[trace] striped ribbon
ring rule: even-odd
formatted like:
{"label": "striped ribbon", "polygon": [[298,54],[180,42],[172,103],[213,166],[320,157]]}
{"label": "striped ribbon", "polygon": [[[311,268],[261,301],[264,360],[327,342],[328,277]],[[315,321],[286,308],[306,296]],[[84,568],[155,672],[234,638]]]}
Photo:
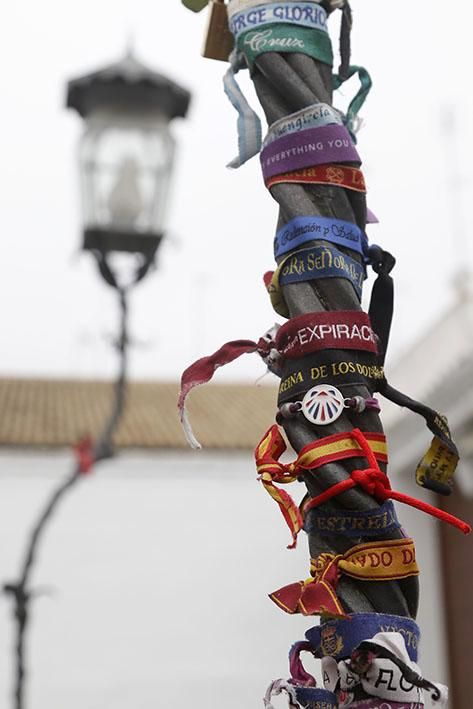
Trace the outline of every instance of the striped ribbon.
{"label": "striped ribbon", "polygon": [[392,490],[387,476],[379,467],[379,462],[387,463],[387,451],[385,435],[379,433],[361,432],[358,428],[348,432],[338,433],[310,443],[301,450],[293,463],[283,464],[278,461],[286,449],[286,444],[277,425],[272,425],[254,451],[258,476],[266,490],[278,504],[292,535],[292,544],[287,548],[295,548],[297,541],[297,536],[303,526],[303,519],[300,511],[290,496],[284,491],[276,487],[275,483],[287,484],[296,480],[300,474],[306,471],[314,471],[326,464],[350,458],[366,458],[369,468],[351,471],[348,478],[334,485],[318,496],[304,503],[303,514],[315,507],[346,491],[358,486],[381,503],[392,499],[415,508],[455,527],[466,534],[471,532],[470,526],[452,515],[429,504],[405,494]]}
{"label": "striped ribbon", "polygon": [[[280,463],[279,459],[287,447],[278,427],[274,424],[267,432],[255,450],[257,473],[265,489],[277,503],[292,534],[292,544],[287,548],[295,548],[297,541],[297,535],[303,527],[303,520],[299,509],[289,494],[277,487],[275,483],[286,484],[294,482],[303,470],[314,470],[330,462],[355,457],[364,456],[359,442],[349,432],[332,435],[318,441],[312,442],[303,448],[294,462],[289,464]],[[364,437],[374,456],[381,462],[387,462],[387,448],[384,434],[374,433],[365,433]]]}

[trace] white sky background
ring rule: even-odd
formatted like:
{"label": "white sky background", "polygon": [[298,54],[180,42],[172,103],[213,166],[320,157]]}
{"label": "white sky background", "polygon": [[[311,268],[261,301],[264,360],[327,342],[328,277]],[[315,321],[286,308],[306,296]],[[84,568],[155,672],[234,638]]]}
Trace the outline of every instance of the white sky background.
{"label": "white sky background", "polygon": [[[174,124],[179,149],[168,221],[170,239],[161,248],[158,270],[135,291],[132,304],[132,332],[138,343],[132,354],[132,375],[141,378],[176,378],[192,359],[212,351],[228,339],[258,337],[276,320],[262,283],[262,273],[273,266],[272,245],[278,207],[264,188],[257,158],[235,172],[224,167],[236,151],[236,115],[223,93],[221,79],[226,65],[199,57],[206,15],[187,12],[177,0],[42,1],[4,4],[2,12],[1,134],[0,206],[3,255],[0,264],[2,343],[0,375],[82,376],[113,376],[115,359],[106,337],[116,328],[114,293],[100,280],[90,254],[80,255],[80,211],[75,156],[82,123],[75,113],[64,110],[66,80],[121,58],[131,34],[138,58],[186,86],[194,93],[190,117]],[[398,260],[396,272],[397,297],[391,356],[402,351],[451,299],[454,270],[471,262],[449,215],[453,199],[448,194],[447,142],[442,134],[442,110],[452,103],[458,114],[459,174],[465,178],[471,149],[473,101],[469,87],[471,64],[470,2],[458,0],[453,15],[437,0],[400,7],[377,0],[353,0],[354,19],[352,63],[367,66],[375,84],[362,112],[366,124],[358,139],[369,189],[369,203],[382,223],[369,227],[368,237],[394,253]],[[264,369],[254,358],[244,358],[218,374],[220,378],[258,377]],[[335,103],[343,108],[356,87],[347,85]],[[459,187],[465,206],[472,187],[467,180]],[[247,75],[239,79],[257,108]],[[332,21],[334,36],[338,37],[338,15]]]}

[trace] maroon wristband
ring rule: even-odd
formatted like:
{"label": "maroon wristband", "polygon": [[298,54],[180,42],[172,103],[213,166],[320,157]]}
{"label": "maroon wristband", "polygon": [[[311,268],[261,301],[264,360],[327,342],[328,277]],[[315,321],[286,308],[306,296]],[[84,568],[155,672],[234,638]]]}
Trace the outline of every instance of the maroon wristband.
{"label": "maroon wristband", "polygon": [[335,125],[308,129],[287,135],[272,142],[261,152],[260,159],[264,180],[276,175],[322,164],[346,162],[353,162],[360,166],[361,160],[348,131],[344,126]]}
{"label": "maroon wristband", "polygon": [[323,311],[301,315],[293,318],[279,328],[275,340],[276,349],[285,357],[292,359],[300,357],[310,353],[326,349],[362,350],[378,354],[377,337],[372,329],[369,316],[361,311],[337,311],[327,312]]}

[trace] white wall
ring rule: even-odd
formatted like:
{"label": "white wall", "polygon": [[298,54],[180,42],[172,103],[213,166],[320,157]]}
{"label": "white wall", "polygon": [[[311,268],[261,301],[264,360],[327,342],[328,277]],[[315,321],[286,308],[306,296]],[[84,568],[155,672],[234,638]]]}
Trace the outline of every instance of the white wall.
{"label": "white wall", "polygon": [[[308,576],[305,539],[301,538],[297,551],[287,551],[289,535],[275,503],[259,488],[251,455],[217,456],[203,452],[199,454],[126,454],[102,467],[70,494],[48,532],[33,583],[54,588],[52,595],[36,600],[28,645],[28,709],[141,709],[184,706],[233,709],[262,706],[261,698],[270,679],[287,675],[287,652],[292,642],[302,638],[310,620],[284,615],[265,596],[283,584]],[[27,531],[42,502],[71,464],[68,455],[4,453],[0,454],[0,531],[1,547],[0,582],[15,579]],[[444,680],[438,607],[435,548],[429,521],[419,513],[403,513],[410,532],[418,537],[419,560],[423,568],[423,668],[426,675]],[[0,706],[10,706],[12,630],[9,601],[0,599]]]}

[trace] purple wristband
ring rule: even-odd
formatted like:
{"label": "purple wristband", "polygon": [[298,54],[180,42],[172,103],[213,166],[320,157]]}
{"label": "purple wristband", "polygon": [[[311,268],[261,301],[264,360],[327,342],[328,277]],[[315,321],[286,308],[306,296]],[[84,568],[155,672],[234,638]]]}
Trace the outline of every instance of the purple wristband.
{"label": "purple wristband", "polygon": [[361,700],[359,702],[351,703],[350,706],[353,709],[424,709],[424,703],[412,702],[400,702],[388,700],[384,700],[379,698],[373,698],[369,699]]}
{"label": "purple wristband", "polygon": [[326,126],[306,129],[277,139],[264,148],[259,156],[265,181],[269,178],[283,173],[323,164],[342,162],[353,162],[361,165],[361,160],[348,131],[344,126],[337,125]]}

